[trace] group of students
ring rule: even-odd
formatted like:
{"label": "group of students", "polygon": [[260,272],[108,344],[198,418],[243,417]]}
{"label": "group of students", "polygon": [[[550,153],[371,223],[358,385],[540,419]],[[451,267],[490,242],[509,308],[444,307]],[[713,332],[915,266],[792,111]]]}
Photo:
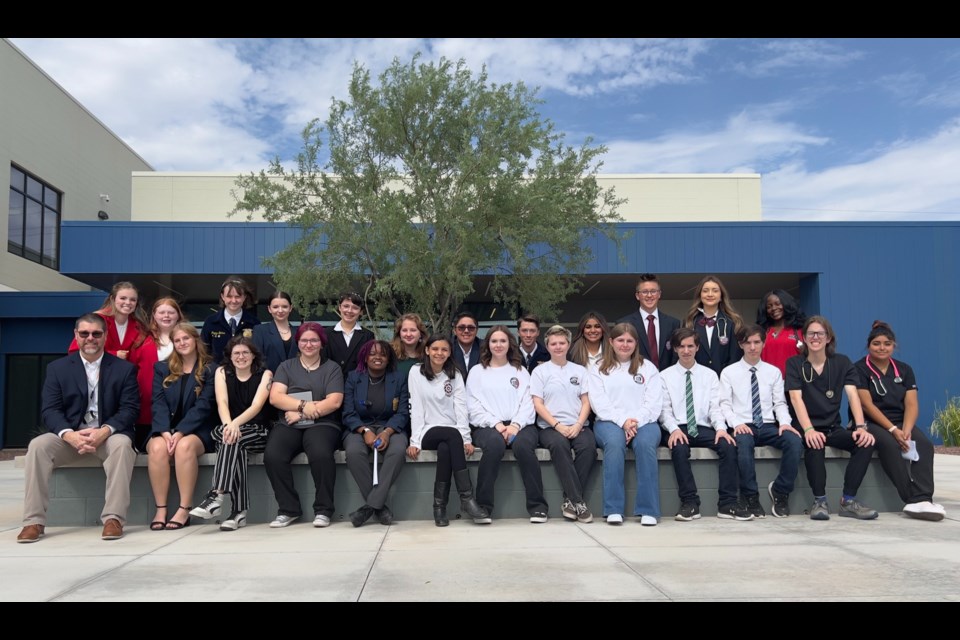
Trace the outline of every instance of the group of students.
{"label": "group of students", "polygon": [[[585,313],[574,334],[557,324],[540,335],[540,321],[530,314],[517,321],[518,338],[504,324],[491,327],[481,342],[475,316],[463,312],[454,320],[453,335],[429,334],[419,316],[409,312],[396,320],[393,341],[381,341],[359,324],[364,302],[356,293],[341,294],[336,308],[341,319],[330,332],[314,321],[290,325],[291,296],[277,290],[267,304],[272,321],[261,323],[250,310],[255,298],[243,279],[229,277],[220,288],[221,309],[206,319],[199,333],[172,298],[158,298],[147,318],[133,284],[117,283],[98,313],[106,325],[106,352],[136,364],[141,403],[134,446],[148,456],[148,471],[157,507],[151,530],[180,529],[194,517],[209,519],[220,515],[227,495],[232,509],[219,526],[226,531],[244,526],[249,505],[246,454],[260,451],[279,506],[271,527],[285,527],[302,517],[300,499],[293,482],[292,459],[305,452],[315,485],[313,526],[329,527],[334,512],[335,450],[342,448],[365,503],[348,516],[354,526],[394,521],[386,500],[406,458],[417,459],[423,449],[437,452],[432,514],[438,527],[450,524],[446,509],[452,483],[457,487],[461,510],[477,524],[492,523],[495,483],[505,450],[512,449],[521,473],[531,522],[547,522],[549,511],[535,448],[548,448],[564,493],[562,517],[584,523],[594,519],[583,494],[599,448],[603,450],[603,515],[610,524],[622,524],[626,511],[624,472],[627,447],[634,451],[637,488],[632,512],[643,525],[656,525],[660,518],[657,446],[670,448],[681,504],[676,520],[699,519],[700,502],[689,461],[691,447],[709,447],[719,454],[719,516],[743,521],[765,516],[754,471],[753,446],[773,445],[782,451],[780,474],[767,488],[774,517],[789,516],[788,500],[803,456],[814,499],[809,517],[827,520],[824,445],[851,451],[838,515],[870,520],[878,515],[855,497],[874,449],[912,517],[940,521],[945,511],[933,501],[933,445],[916,424],[919,409],[913,369],[891,357],[897,342],[890,326],[877,322],[867,336],[868,355],[854,364],[836,350],[836,335],[823,316],[804,317],[793,297],[778,289],[762,297],[755,324],[747,324],[733,307],[721,280],[709,275],[698,285],[692,307],[682,322],[657,310],[661,292],[656,276],[644,274],[637,285],[638,310],[611,327],[599,312]],[[200,505],[192,506],[200,454],[218,452],[212,486]],[[475,490],[466,462],[476,446],[482,449]],[[177,480],[180,504],[166,506],[172,468]],[[847,396],[853,427],[845,427],[839,412],[842,394]]]}

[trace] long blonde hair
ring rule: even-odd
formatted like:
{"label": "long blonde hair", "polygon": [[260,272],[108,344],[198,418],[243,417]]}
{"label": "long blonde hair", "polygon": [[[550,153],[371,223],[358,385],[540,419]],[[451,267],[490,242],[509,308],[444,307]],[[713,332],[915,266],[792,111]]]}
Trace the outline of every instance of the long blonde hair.
{"label": "long blonde hair", "polygon": [[702,306],[701,293],[705,284],[712,282],[716,284],[721,292],[721,298],[718,304],[718,310],[728,317],[733,322],[733,329],[732,334],[735,336],[739,330],[743,327],[744,323],[742,316],[738,313],[730,301],[727,289],[717,276],[709,275],[703,278],[695,289],[694,294],[693,302],[684,319],[683,326],[691,328],[694,328],[694,321],[699,313],[699,310]]}
{"label": "long blonde hair", "polygon": [[[197,385],[194,391],[199,398],[204,382],[204,372],[207,366],[212,360],[200,338],[200,334],[194,326],[187,322],[181,322],[174,326],[170,334],[171,342],[178,332],[188,333],[194,340],[197,352],[197,360],[193,372]],[[167,360],[170,373],[163,381],[163,387],[167,388],[185,374],[183,368],[184,364],[182,357],[175,348]]]}

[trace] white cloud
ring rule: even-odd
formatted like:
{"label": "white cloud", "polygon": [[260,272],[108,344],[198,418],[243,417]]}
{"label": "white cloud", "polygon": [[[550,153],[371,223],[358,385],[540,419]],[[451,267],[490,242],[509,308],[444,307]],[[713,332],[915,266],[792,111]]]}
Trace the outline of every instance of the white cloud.
{"label": "white cloud", "polygon": [[690,130],[670,132],[648,141],[615,140],[605,143],[609,150],[604,157],[604,171],[618,173],[691,173],[762,172],[771,167],[779,167],[784,161],[801,153],[807,146],[827,144],[826,138],[805,133],[795,124],[779,121],[774,117],[784,107],[777,105],[768,110],[747,110],[730,117],[722,128],[714,131],[702,130]]}
{"label": "white cloud", "polygon": [[475,71],[486,63],[492,80],[499,83],[514,82],[521,78],[528,86],[558,91],[575,96],[586,96],[617,91],[627,88],[648,88],[662,84],[686,83],[697,79],[693,60],[708,49],[708,43],[701,40],[672,39],[667,40],[583,39],[553,40],[523,39],[469,40],[451,39],[436,41],[432,46],[434,52],[455,60],[463,57]]}
{"label": "white cloud", "polygon": [[863,53],[823,40],[789,40],[750,41],[747,46],[753,50],[750,55],[754,58],[747,62],[738,62],[733,65],[735,70],[748,76],[760,77],[778,74],[791,70],[801,70],[807,72],[818,72],[843,65],[863,57]]}
{"label": "white cloud", "polygon": [[834,167],[817,172],[808,172],[799,161],[788,163],[763,177],[764,219],[847,219],[851,220],[878,219],[943,219],[960,220],[960,184],[957,180],[957,168],[960,164],[960,117],[947,123],[934,135],[919,140],[902,140],[889,146],[870,160],[855,164]]}

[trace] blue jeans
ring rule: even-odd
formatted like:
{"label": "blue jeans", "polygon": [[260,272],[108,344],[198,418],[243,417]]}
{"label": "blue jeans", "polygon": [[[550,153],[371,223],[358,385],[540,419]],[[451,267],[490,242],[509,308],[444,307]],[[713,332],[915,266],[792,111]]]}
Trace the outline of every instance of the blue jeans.
{"label": "blue jeans", "polygon": [[799,460],[804,447],[800,437],[791,432],[779,436],[779,425],[765,422],[760,428],[750,427],[753,435],[743,434],[734,435],[737,444],[737,448],[740,483],[740,492],[745,497],[759,494],[755,473],[754,446],[772,446],[780,450],[782,454],[779,473],[772,486],[777,494],[788,495],[793,491],[795,481],[799,468]]}
{"label": "blue jeans", "polygon": [[[612,422],[598,420],[593,428],[598,446],[603,450],[603,516],[614,514],[625,514],[624,464],[627,445],[625,433],[621,427]],[[637,487],[634,511],[635,516],[646,515],[660,518],[659,481],[657,450],[661,438],[659,424],[653,422],[641,426],[630,444],[635,456]]]}

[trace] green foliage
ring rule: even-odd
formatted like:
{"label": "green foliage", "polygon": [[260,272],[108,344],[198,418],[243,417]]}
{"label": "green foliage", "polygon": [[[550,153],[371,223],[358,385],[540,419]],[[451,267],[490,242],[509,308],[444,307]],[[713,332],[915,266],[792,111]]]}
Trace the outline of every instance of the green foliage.
{"label": "green foliage", "polygon": [[[303,231],[302,238],[265,262],[275,270],[274,281],[292,294],[299,310],[314,313],[343,289],[356,289],[365,297],[370,315],[381,320],[412,311],[420,313],[434,330],[446,331],[458,307],[473,290],[472,274],[493,274],[490,294],[502,305],[518,304],[548,320],[555,318],[563,301],[573,292],[592,253],[583,239],[598,231],[619,243],[612,224],[621,219],[616,209],[623,202],[596,184],[604,147],[569,147],[537,110],[540,100],[523,83],[500,85],[488,83],[486,71],[473,76],[463,61],[422,64],[418,53],[408,65],[395,59],[374,85],[367,70],[355,65],[346,101],[334,99],[325,126],[314,120],[303,131],[303,148],[292,171],[276,160],[266,170],[240,178],[236,213],[262,213],[267,220],[287,222]],[[318,160],[325,136],[330,157],[321,168]]]}
{"label": "green foliage", "polygon": [[935,408],[935,415],[934,420],[931,426],[931,432],[942,439],[944,446],[953,447],[960,446],[960,397],[949,398],[945,406],[941,409]]}

